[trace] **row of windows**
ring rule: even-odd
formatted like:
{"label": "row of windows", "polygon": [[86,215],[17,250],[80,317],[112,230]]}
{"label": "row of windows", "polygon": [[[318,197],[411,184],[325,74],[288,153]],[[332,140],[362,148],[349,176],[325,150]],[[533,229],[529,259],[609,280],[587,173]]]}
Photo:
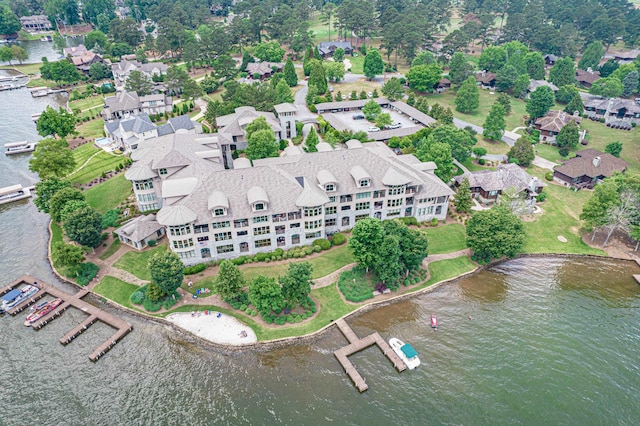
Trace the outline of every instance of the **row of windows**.
{"label": "row of windows", "polygon": [[387,200],[387,207],[397,207],[401,205],[402,205],[403,200],[401,199],[390,199],[392,200]]}
{"label": "row of windows", "polygon": [[320,227],[322,226],[323,221],[321,218],[320,220],[310,221],[306,221],[305,224],[305,228],[306,230],[319,228]]}
{"label": "row of windows", "polygon": [[181,225],[177,226],[169,226],[169,231],[171,236],[178,236],[191,234],[191,226],[189,225]]}
{"label": "row of windows", "polygon": [[158,209],[158,205],[157,203],[154,203],[150,204],[140,204],[139,207],[141,212],[156,210]]}
{"label": "row of windows", "polygon": [[370,202],[358,202],[360,203],[356,203],[356,210],[365,210],[370,208]]}
{"label": "row of windows", "polygon": [[332,207],[327,207],[325,210],[325,214],[328,215],[336,214],[337,210],[337,207],[335,206],[330,206]]}
{"label": "row of windows", "polygon": [[196,256],[195,251],[196,250],[188,250],[190,251],[181,252],[177,252],[178,256],[182,259],[194,258]]}
{"label": "row of windows", "polygon": [[221,232],[223,233],[218,233],[214,235],[215,239],[215,241],[223,241],[232,239],[232,233],[230,232]]}
{"label": "row of windows", "polygon": [[180,249],[192,247],[194,246],[193,240],[190,237],[189,239],[183,240],[175,240],[171,243],[173,243],[173,248],[176,249]]}
{"label": "row of windows", "polygon": [[254,228],[253,233],[254,236],[261,235],[265,235],[270,233],[271,231],[270,226],[262,226],[264,227],[260,227]]}
{"label": "row of windows", "polygon": [[134,184],[135,189],[138,190],[149,190],[154,188],[153,183],[153,182],[150,178],[149,180],[141,181],[136,181]]}
{"label": "row of windows", "polygon": [[405,187],[403,184],[402,186],[398,186],[392,187],[389,189],[389,195],[397,195],[404,194],[405,192]]}
{"label": "row of windows", "polygon": [[356,195],[356,199],[362,199],[371,197],[371,192],[364,192],[362,193],[357,193]]}
{"label": "row of windows", "polygon": [[322,214],[322,207],[320,206],[321,207],[316,207],[304,208],[304,213],[305,217],[317,216]]}

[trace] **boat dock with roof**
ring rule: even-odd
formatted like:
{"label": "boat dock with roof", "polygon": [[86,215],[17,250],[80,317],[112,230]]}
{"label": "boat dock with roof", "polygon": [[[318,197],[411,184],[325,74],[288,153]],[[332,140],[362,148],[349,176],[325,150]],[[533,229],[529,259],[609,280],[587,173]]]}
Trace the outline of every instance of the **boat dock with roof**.
{"label": "boat dock with roof", "polygon": [[392,363],[396,369],[400,372],[404,371],[407,367],[403,361],[399,358],[388,344],[377,332],[360,339],[351,328],[342,318],[334,322],[350,343],[350,344],[334,352],[334,354],[346,372],[360,392],[365,392],[368,388],[365,380],[358,372],[355,367],[347,357],[354,354],[373,345],[377,345],[383,353]]}
{"label": "boat dock with roof", "polygon": [[90,292],[86,289],[81,289],[78,293],[71,295],[62,291],[51,285],[29,275],[25,275],[0,290],[0,297],[14,289],[28,284],[37,286],[40,290],[32,296],[6,312],[12,316],[22,311],[46,295],[62,299],[62,303],[55,309],[35,322],[32,327],[37,330],[43,327],[48,323],[59,316],[71,306],[89,315],[85,320],[60,339],[61,344],[66,345],[96,322],[101,321],[117,330],[114,334],[94,350],[89,356],[90,361],[97,361],[122,339],[133,328],[131,324],[112,315],[82,300]]}

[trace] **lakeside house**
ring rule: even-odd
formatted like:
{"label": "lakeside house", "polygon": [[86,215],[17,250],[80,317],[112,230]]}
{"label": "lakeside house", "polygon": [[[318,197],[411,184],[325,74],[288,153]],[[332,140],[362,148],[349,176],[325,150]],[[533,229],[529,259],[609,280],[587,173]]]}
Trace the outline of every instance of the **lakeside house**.
{"label": "lakeside house", "polygon": [[114,231],[120,241],[138,250],[141,250],[149,246],[150,241],[154,242],[162,238],[165,234],[165,228],[158,223],[154,214],[141,215],[126,222],[119,228]]}
{"label": "lakeside house", "polygon": [[[554,144],[559,133],[568,123],[573,121],[579,126],[582,119],[578,114],[569,114],[563,111],[557,110],[553,110],[548,112],[545,116],[536,119],[535,124],[535,128],[540,131],[539,141]],[[586,130],[580,134],[580,140],[583,140],[586,133]]]}
{"label": "lakeside house", "polygon": [[104,120],[107,121],[126,118],[137,115],[141,113],[152,114],[161,114],[172,111],[173,103],[172,98],[162,94],[155,94],[142,96],[138,96],[136,92],[119,92],[114,96],[105,98],[102,114]]}
{"label": "lakeside house", "polygon": [[585,188],[591,188],[606,178],[611,176],[616,173],[623,173],[629,165],[629,163],[608,153],[604,153],[593,149],[585,149],[577,152],[575,157],[565,161],[562,165],[555,168],[553,177],[555,181],[577,189]]}
{"label": "lakeside house", "polygon": [[196,121],[192,120],[188,114],[171,118],[166,123],[159,126],[152,122],[148,114],[142,113],[137,115],[120,120],[107,121],[104,125],[105,135],[120,149],[125,152],[131,152],[136,150],[140,141],[175,133],[179,130],[183,130],[188,133],[202,134],[202,125]]}
{"label": "lakeside house", "polygon": [[160,62],[152,62],[144,64],[136,60],[121,60],[121,61],[111,64],[111,68],[116,88],[120,88],[124,87],[129,76],[132,71],[138,71],[151,81],[154,77],[158,77],[166,74],[169,66]]}
{"label": "lakeside house", "polygon": [[19,18],[20,23],[23,30],[29,33],[34,33],[51,31],[53,28],[52,24],[46,15],[32,15],[30,16],[24,16]]}
{"label": "lakeside house", "polygon": [[640,124],[640,100],[631,100],[611,98],[594,98],[584,102],[585,112],[590,119],[595,120],[603,120],[607,126],[627,130],[632,130],[633,123]]}
{"label": "lakeside house", "polygon": [[456,176],[454,179],[456,188],[466,178],[469,180],[471,197],[485,203],[495,203],[506,188],[513,187],[519,193],[524,192],[531,206],[535,203],[536,198],[542,191],[546,184],[537,178],[532,176],[519,166],[515,164],[510,163],[499,165],[496,170],[483,170]]}
{"label": "lakeside house", "polygon": [[95,63],[105,63],[105,59],[100,55],[88,50],[85,45],[82,44],[77,46],[63,48],[63,55],[71,60],[77,70],[88,76],[91,65]]}
{"label": "lakeside house", "polygon": [[345,55],[353,55],[353,47],[350,41],[331,41],[329,42],[321,42],[318,46],[318,50],[323,59],[329,57],[333,57],[334,52],[339,48],[343,48]]}
{"label": "lakeside house", "polygon": [[133,165],[124,176],[132,182],[138,208],[142,211],[159,209],[156,219],[165,229],[170,249],[179,255],[186,265],[214,259],[230,258],[311,244],[315,240],[353,227],[358,220],[370,217],[385,219],[400,217],[414,217],[420,221],[445,218],[452,190],[433,173],[434,164],[421,162],[412,155],[397,155],[384,144],[373,142],[364,145],[355,140],[349,141],[344,149],[323,148],[319,152],[306,153],[297,147],[289,147],[281,157],[257,160],[252,163],[244,157],[235,160],[233,169],[225,169],[220,159],[220,147],[211,136],[178,133],[140,142],[139,149],[132,153]]}

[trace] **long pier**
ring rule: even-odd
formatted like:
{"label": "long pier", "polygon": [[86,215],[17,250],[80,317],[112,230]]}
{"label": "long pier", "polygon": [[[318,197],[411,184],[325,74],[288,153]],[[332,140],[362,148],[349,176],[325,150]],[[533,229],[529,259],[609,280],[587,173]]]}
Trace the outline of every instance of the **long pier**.
{"label": "long pier", "polygon": [[133,326],[129,323],[110,314],[82,300],[90,292],[86,289],[82,289],[72,296],[49,284],[28,275],[24,275],[7,286],[0,289],[0,297],[13,289],[25,285],[36,285],[40,290],[30,298],[6,312],[11,315],[15,315],[46,295],[62,299],[63,303],[32,325],[37,331],[59,316],[71,306],[89,315],[84,321],[66,334],[60,339],[60,343],[64,345],[68,344],[85,331],[93,324],[98,321],[102,322],[114,328],[116,332],[89,355],[89,359],[94,362],[98,360],[112,348],[127,334],[132,330]]}
{"label": "long pier", "polygon": [[337,359],[360,392],[365,392],[368,388],[365,380],[358,372],[353,364],[347,357],[354,354],[373,345],[377,345],[382,352],[392,363],[396,369],[400,372],[404,371],[407,367],[403,361],[396,354],[384,339],[377,332],[360,339],[346,322],[342,319],[335,322],[338,328],[350,343],[350,344],[335,351],[334,354]]}

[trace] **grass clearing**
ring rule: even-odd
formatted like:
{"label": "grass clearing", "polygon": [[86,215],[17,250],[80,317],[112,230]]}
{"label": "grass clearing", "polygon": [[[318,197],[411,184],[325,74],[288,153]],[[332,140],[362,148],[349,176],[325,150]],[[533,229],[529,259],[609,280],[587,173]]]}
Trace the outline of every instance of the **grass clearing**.
{"label": "grass clearing", "polygon": [[83,111],[90,108],[101,107],[104,105],[104,97],[101,95],[97,95],[81,99],[75,100],[69,102],[69,105],[72,110],[79,109],[77,110]]}
{"label": "grass clearing", "polygon": [[332,95],[333,94],[334,98],[339,91],[348,98],[351,92],[355,90],[358,97],[358,99],[362,91],[368,92],[372,92],[377,89],[379,95],[381,95],[381,89],[379,84],[372,82],[368,81],[365,77],[356,82],[350,83],[341,82],[335,83],[328,83],[333,89]]}
{"label": "grass clearing", "polygon": [[502,141],[493,141],[487,140],[480,134],[476,135],[477,142],[475,147],[481,147],[486,149],[488,154],[497,154],[506,155],[510,149],[510,146],[506,142]]}
{"label": "grass clearing", "polygon": [[131,309],[135,309],[132,305],[129,299],[132,293],[136,291],[139,287],[133,284],[128,283],[114,277],[108,275],[103,277],[99,283],[94,287],[93,291],[98,294],[123,306]]}
{"label": "grass clearing", "polygon": [[105,260],[107,259],[117,252],[117,251],[120,247],[120,243],[121,244],[119,239],[115,239],[109,247],[104,252],[100,257],[101,260]]}
{"label": "grass clearing", "polygon": [[[68,176],[68,180],[72,183],[87,183],[96,178],[100,177],[103,172],[114,170],[117,165],[124,162],[125,158],[122,156],[117,156],[103,151],[92,144],[88,143],[79,147],[73,151],[73,155],[76,162],[77,170],[78,171]],[[91,158],[87,164],[84,163]]]}
{"label": "grass clearing", "polygon": [[423,228],[422,231],[427,235],[429,254],[436,254],[449,253],[466,249],[466,228],[461,224],[454,223],[431,228]]}
{"label": "grass clearing", "polygon": [[17,70],[25,74],[32,75],[38,73],[39,75],[42,64],[40,61],[40,63],[26,64],[13,64],[0,67],[0,69],[11,70]]}
{"label": "grass clearing", "polygon": [[104,136],[104,121],[98,117],[98,118],[85,122],[78,123],[76,126],[76,131],[82,136],[88,139],[94,139],[99,138]]}
{"label": "grass clearing", "polygon": [[85,198],[89,205],[102,214],[106,213],[107,211],[117,207],[121,203],[131,194],[132,190],[131,182],[126,180],[123,173],[122,173],[117,176],[110,179],[85,191]]}
{"label": "grass clearing", "polygon": [[152,249],[143,251],[142,252],[132,251],[126,253],[115,262],[114,267],[125,270],[129,272],[140,279],[148,281],[152,279],[150,273],[148,266],[148,261],[150,257],[156,253],[168,250],[166,244],[163,244]]}

